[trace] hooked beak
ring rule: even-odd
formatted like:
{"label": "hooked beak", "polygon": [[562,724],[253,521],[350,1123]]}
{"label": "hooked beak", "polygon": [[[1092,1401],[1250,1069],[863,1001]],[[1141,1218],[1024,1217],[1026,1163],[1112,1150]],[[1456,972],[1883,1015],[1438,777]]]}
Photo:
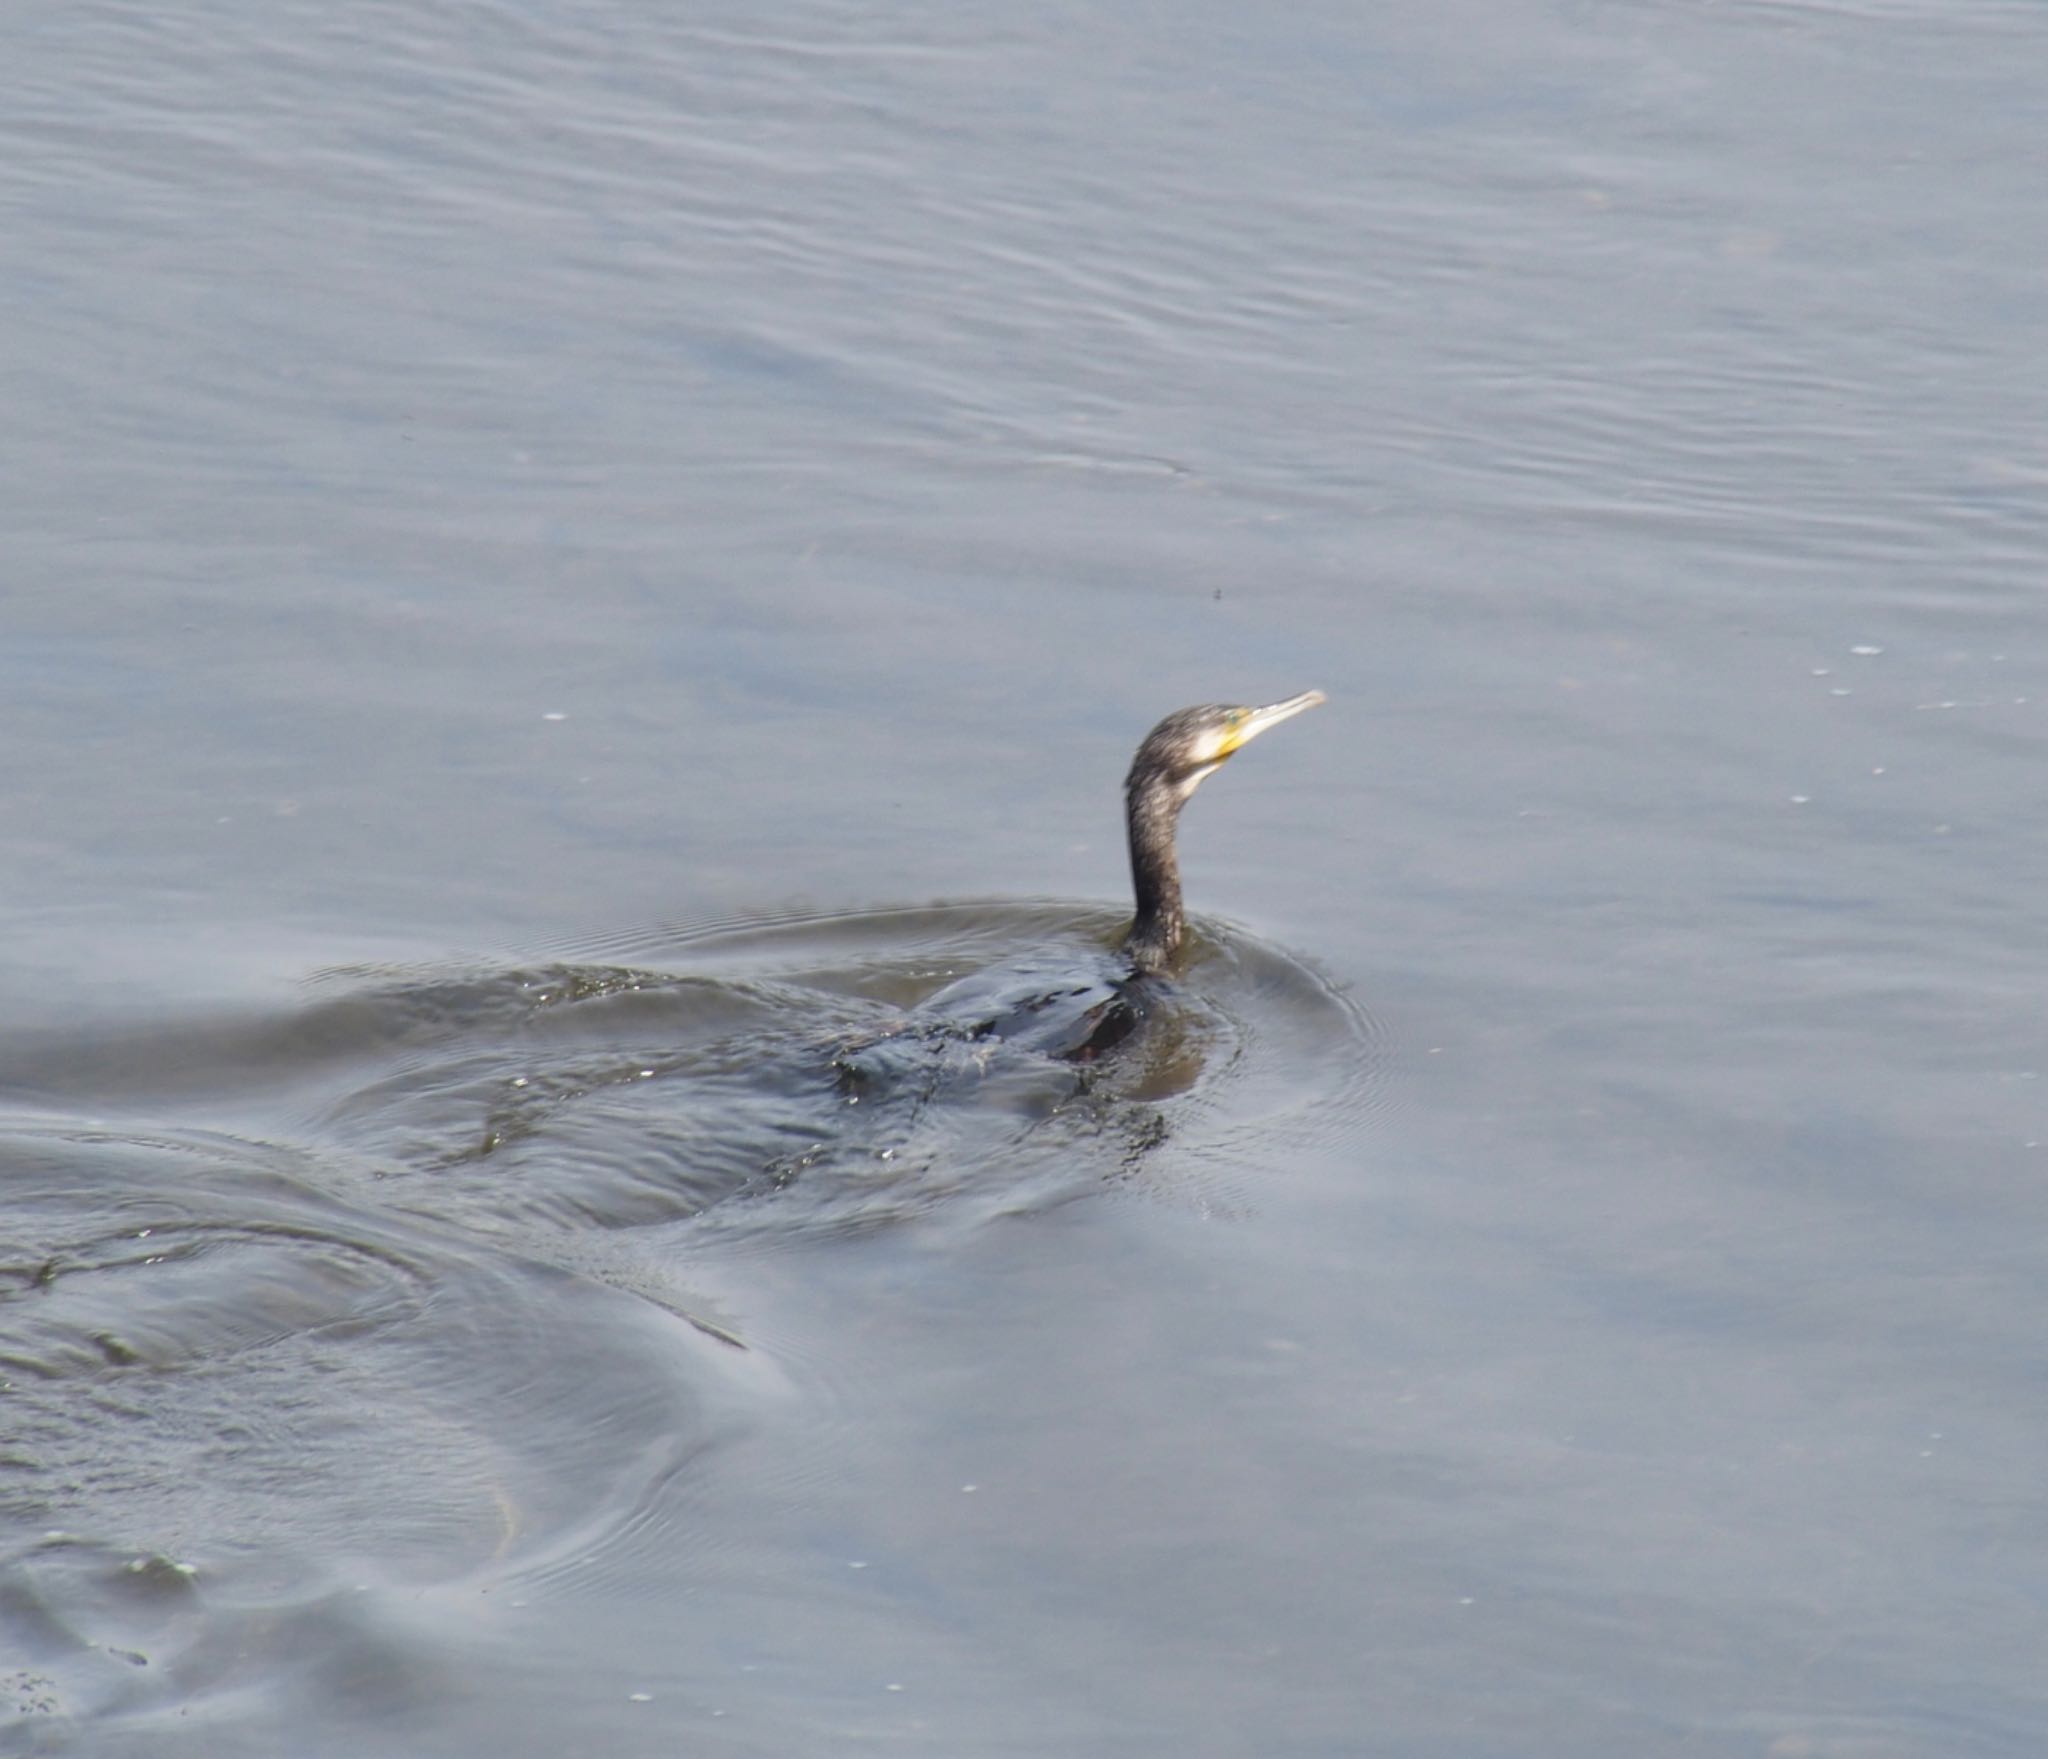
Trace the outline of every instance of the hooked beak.
{"label": "hooked beak", "polygon": [[1307,709],[1322,703],[1327,699],[1321,690],[1312,689],[1278,703],[1252,709],[1241,724],[1230,734],[1219,756],[1227,756],[1265,730]]}

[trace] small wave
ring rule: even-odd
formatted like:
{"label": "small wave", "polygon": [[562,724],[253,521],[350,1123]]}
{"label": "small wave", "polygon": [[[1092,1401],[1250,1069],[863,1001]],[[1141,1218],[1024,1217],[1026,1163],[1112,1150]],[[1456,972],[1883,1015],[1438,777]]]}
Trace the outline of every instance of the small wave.
{"label": "small wave", "polygon": [[[492,972],[325,974],[323,989],[375,975],[375,988],[322,1003],[381,1021],[387,1067],[335,1099],[315,1120],[320,1131],[381,1156],[437,1212],[475,1223],[580,1232],[694,1223],[688,1248],[861,1231],[915,1221],[965,1223],[1102,1189],[1147,1161],[1152,1185],[1170,1191],[1178,1166],[1202,1164],[1206,1180],[1250,1132],[1348,1129],[1377,1102],[1391,1060],[1386,1038],[1371,1017],[1298,960],[1227,923],[1197,923],[1185,978],[1136,1041],[1086,1070],[1014,1053],[1001,1041],[904,1032],[919,1002],[980,967],[1029,955],[1038,971],[1101,960],[1123,923],[1117,914],[1040,901],[780,915],[648,929],[552,950],[547,963]],[[889,1050],[885,1080],[848,1081],[848,1047],[882,1042]]]}

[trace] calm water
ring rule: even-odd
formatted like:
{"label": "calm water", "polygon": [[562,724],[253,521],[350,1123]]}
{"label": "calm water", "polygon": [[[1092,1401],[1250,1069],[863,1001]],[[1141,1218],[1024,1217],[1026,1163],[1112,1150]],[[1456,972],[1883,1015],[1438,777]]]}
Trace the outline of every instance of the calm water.
{"label": "calm water", "polygon": [[[11,21],[0,60],[0,725],[14,759],[0,814],[0,1754],[1330,1754],[2033,1758],[2048,1739],[2048,1221],[2041,706],[2048,698],[2048,211],[2038,177],[2048,12],[2001,0],[1120,8],[153,5],[87,2]],[[834,1064],[961,970],[1113,937],[1127,886],[1116,788],[1136,737],[1169,707],[1314,687],[1332,700],[1236,759],[1188,811],[1182,846],[1202,942],[1168,1029],[1085,1074],[936,1047],[901,1088],[863,1094]]]}

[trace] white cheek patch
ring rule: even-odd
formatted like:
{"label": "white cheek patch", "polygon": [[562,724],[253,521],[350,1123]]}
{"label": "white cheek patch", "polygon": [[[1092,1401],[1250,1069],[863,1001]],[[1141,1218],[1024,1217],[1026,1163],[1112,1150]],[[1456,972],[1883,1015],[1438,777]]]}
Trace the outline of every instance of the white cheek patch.
{"label": "white cheek patch", "polygon": [[1202,766],[1186,772],[1177,779],[1175,785],[1179,800],[1186,801],[1205,778],[1221,767],[1223,759],[1219,757],[1206,762]]}

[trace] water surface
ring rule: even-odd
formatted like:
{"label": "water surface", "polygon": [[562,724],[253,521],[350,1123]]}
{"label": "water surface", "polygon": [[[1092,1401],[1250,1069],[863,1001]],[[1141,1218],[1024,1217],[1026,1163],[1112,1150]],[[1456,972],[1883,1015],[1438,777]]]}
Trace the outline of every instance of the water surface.
{"label": "water surface", "polygon": [[[2031,1757],[2043,1741],[2042,1292],[2039,705],[2044,700],[2040,11],[2004,2],[1228,9],[695,8],[91,4],[19,23],[1,60],[1,716],[16,763],[0,811],[0,1753],[1053,1751]],[[915,1099],[849,1107],[836,1051],[980,960],[1113,939],[1126,888],[1116,786],[1139,734],[1170,707],[1315,687],[1330,705],[1234,760],[1188,811],[1182,853],[1204,940],[1176,1032],[1107,1074],[940,1056]]]}

